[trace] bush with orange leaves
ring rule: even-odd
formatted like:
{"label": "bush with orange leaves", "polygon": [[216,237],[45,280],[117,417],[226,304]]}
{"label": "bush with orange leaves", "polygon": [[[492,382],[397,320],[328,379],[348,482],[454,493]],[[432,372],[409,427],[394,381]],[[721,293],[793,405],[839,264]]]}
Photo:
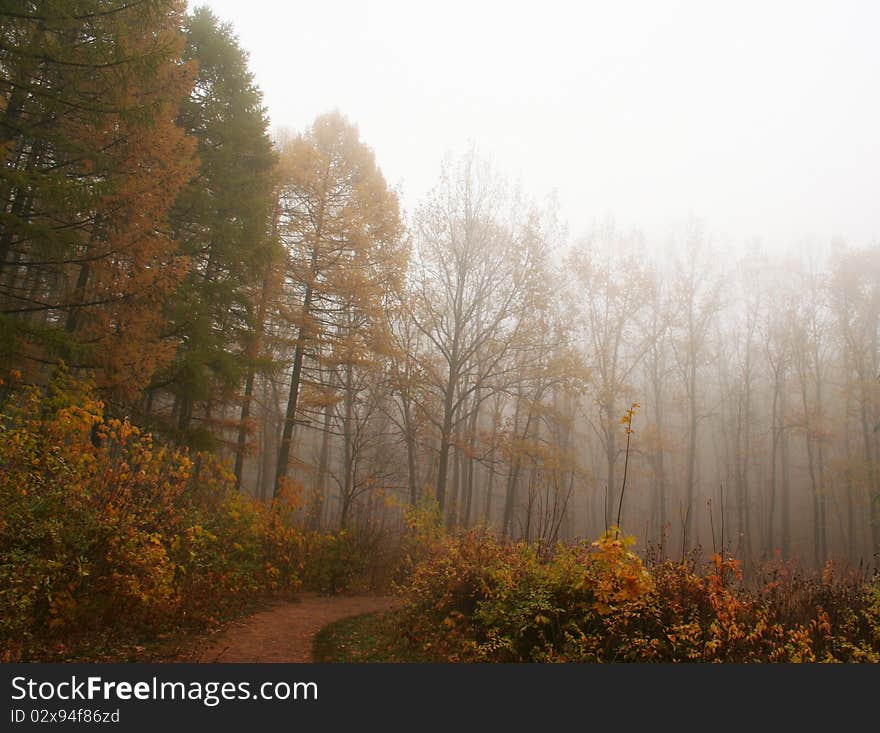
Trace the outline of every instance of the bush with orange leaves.
{"label": "bush with orange leaves", "polygon": [[435,661],[670,662],[745,662],[880,661],[880,585],[846,582],[826,573],[821,579],[786,581],[800,590],[783,594],[773,581],[754,591],[745,588],[736,561],[715,555],[708,567],[698,571],[693,562],[645,564],[628,549],[629,542],[613,529],[597,542],[558,547],[545,553],[523,542],[503,543],[482,531],[440,538],[401,587],[405,602],[398,619],[412,646]]}
{"label": "bush with orange leaves", "polygon": [[875,583],[836,578],[827,571],[821,578],[802,573],[789,564],[787,571],[791,582],[786,592],[780,593],[774,583],[744,584],[737,561],[715,555],[708,567],[699,570],[693,562],[678,563],[667,561],[650,567],[654,585],[640,614],[633,618],[613,618],[607,628],[604,659],[671,662],[880,662],[880,587]]}
{"label": "bush with orange leaves", "polygon": [[103,406],[88,388],[62,372],[46,390],[16,388],[3,404],[0,426],[0,655],[4,661],[58,656],[65,647],[82,637],[153,634],[184,625],[205,625],[240,608],[257,593],[298,588],[304,562],[302,538],[285,515],[289,509],[283,501],[268,509],[235,492],[229,472],[209,455],[191,454],[159,443],[126,420],[105,418]]}

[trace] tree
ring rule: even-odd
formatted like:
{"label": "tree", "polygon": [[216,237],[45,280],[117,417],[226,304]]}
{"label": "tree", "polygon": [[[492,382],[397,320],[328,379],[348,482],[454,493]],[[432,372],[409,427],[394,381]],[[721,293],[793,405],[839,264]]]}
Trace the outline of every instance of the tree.
{"label": "tree", "polygon": [[829,318],[823,281],[816,270],[800,272],[798,293],[799,299],[797,317],[793,324],[792,359],[801,401],[802,416],[801,427],[803,431],[812,500],[814,560],[817,566],[821,565],[827,557],[827,535],[825,469],[825,409],[824,400],[826,376],[828,370],[829,332]]}
{"label": "tree", "polygon": [[761,260],[757,252],[752,252],[739,266],[737,281],[741,298],[738,304],[740,326],[736,347],[736,415],[734,433],[734,467],[737,526],[747,570],[753,561],[752,539],[752,523],[750,477],[753,471],[754,451],[753,441],[755,418],[755,390],[760,377],[756,357],[756,332],[767,294],[760,284],[759,272],[767,264]]}
{"label": "tree", "polygon": [[562,310],[557,302],[550,307],[540,308],[531,312],[530,348],[515,351],[517,366],[512,382],[515,393],[514,416],[507,434],[505,449],[508,460],[508,476],[501,530],[504,537],[511,537],[523,470],[528,469],[526,510],[521,532],[528,539],[532,536],[533,522],[540,537],[546,541],[557,535],[573,489],[576,462],[565,439],[548,444],[549,436],[565,436],[567,431],[559,429],[567,422],[565,414],[555,404],[560,392],[570,397],[581,395],[588,377],[580,356],[569,344],[571,329],[564,319]]}
{"label": "tree", "polygon": [[397,428],[405,444],[407,467],[407,494],[410,505],[415,506],[421,497],[420,448],[424,450],[430,418],[437,406],[429,404],[429,385],[417,355],[424,349],[424,338],[409,317],[404,303],[412,301],[412,295],[404,291],[401,298],[401,307],[389,313],[388,331],[391,336],[393,352],[387,362],[386,381],[392,400],[388,403],[387,415]]}
{"label": "tree", "polygon": [[386,292],[400,288],[407,255],[396,193],[389,189],[375,161],[373,153],[359,138],[358,130],[336,111],[319,117],[308,131],[294,139],[282,158],[281,207],[279,235],[287,251],[288,265],[286,277],[287,297],[296,304],[290,309],[295,333],[288,400],[275,475],[275,493],[279,491],[288,469],[299,400],[304,378],[304,359],[309,348],[314,356],[335,339],[345,342],[349,354],[376,349],[376,329],[356,327],[361,318],[372,324],[380,322]]}
{"label": "tree", "polygon": [[647,304],[646,296],[653,286],[650,277],[637,251],[637,237],[625,237],[616,231],[612,222],[595,231],[575,249],[569,259],[569,271],[572,275],[578,319],[586,344],[587,363],[593,372],[594,398],[599,409],[599,432],[605,453],[606,479],[604,519],[606,530],[613,522],[617,488],[615,469],[621,451],[617,442],[621,418],[620,400],[630,387],[630,378],[654,342],[637,327]]}
{"label": "tree", "polygon": [[[442,405],[439,415],[432,420],[439,434],[438,460],[435,491],[441,510],[450,509],[450,519],[456,515],[458,507],[447,507],[447,489],[450,454],[458,432],[478,406],[492,395],[483,386],[503,378],[509,365],[508,355],[515,349],[526,326],[528,303],[534,304],[546,283],[544,266],[547,244],[538,215],[528,215],[518,222],[511,214],[503,184],[471,151],[456,166],[445,165],[440,182],[416,214],[416,252],[412,282],[413,301],[410,316],[429,347],[420,354],[420,366],[436,400]],[[472,399],[480,389],[479,399]]]}
{"label": "tree", "polygon": [[180,103],[191,88],[191,70],[181,62],[183,3],[178,0],[126,3],[119,0],[34,0],[16,12],[0,7],[3,22],[0,85],[0,218],[0,316],[4,331],[3,360],[20,365],[35,379],[42,365],[64,359],[76,367],[97,369],[99,384],[113,396],[130,400],[173,351],[173,345],[162,341],[162,303],[181,278],[184,268],[166,220],[176,195],[194,173],[193,144],[175,122]]}
{"label": "tree", "polygon": [[656,271],[648,270],[646,274],[649,287],[644,295],[645,311],[639,320],[640,339],[647,347],[643,360],[643,369],[647,385],[642,398],[651,421],[642,432],[642,441],[649,455],[655,488],[652,501],[651,519],[659,545],[661,556],[664,552],[667,528],[668,494],[666,454],[669,448],[667,434],[667,419],[666,415],[667,399],[665,394],[671,369],[669,354],[670,307],[667,294]]}
{"label": "tree", "polygon": [[174,397],[169,423],[164,426],[182,442],[204,448],[214,444],[220,428],[212,423],[212,413],[230,403],[249,365],[258,355],[251,347],[260,330],[272,268],[277,267],[279,250],[269,231],[273,204],[275,156],[267,130],[268,121],[258,88],[247,68],[247,58],[237,42],[229,25],[220,23],[207,8],[199,8],[187,20],[184,60],[198,67],[193,92],[181,107],[179,122],[198,143],[199,173],[178,196],[170,221],[188,265],[186,276],[166,309],[166,334],[179,344],[174,361],[154,379],[153,389],[169,390]]}
{"label": "tree", "polygon": [[686,233],[683,250],[677,265],[678,275],[673,285],[674,316],[671,343],[676,362],[685,390],[687,415],[686,420],[688,441],[686,454],[684,535],[683,550],[687,549],[694,541],[693,535],[698,436],[700,417],[700,369],[706,362],[712,323],[721,308],[721,280],[714,271],[712,254],[697,223],[691,222]]}
{"label": "tree", "polygon": [[878,434],[873,429],[880,411],[880,385],[877,380],[880,357],[880,253],[876,248],[871,250],[843,250],[838,252],[831,283],[831,294],[842,351],[847,383],[852,385],[852,396],[857,406],[857,424],[862,446],[862,483],[867,494],[871,552],[876,564],[880,555],[880,483]]}

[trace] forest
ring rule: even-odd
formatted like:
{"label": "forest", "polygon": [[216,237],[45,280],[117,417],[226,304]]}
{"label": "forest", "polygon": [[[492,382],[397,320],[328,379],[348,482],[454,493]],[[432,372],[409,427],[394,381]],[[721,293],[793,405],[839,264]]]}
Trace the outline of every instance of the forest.
{"label": "forest", "polygon": [[260,88],[232,26],[179,0],[0,0],[0,658],[4,661],[165,659],[191,638],[269,602],[296,602],[297,596],[393,595],[388,611],[326,626],[315,641],[325,660],[349,661],[880,661],[880,243],[835,241],[821,249],[770,253],[757,244],[732,257],[706,223],[694,216],[662,242],[606,218],[573,237],[552,198],[536,202],[475,149],[437,162],[435,186],[409,211],[355,122],[336,110],[321,112],[307,129],[272,131]]}

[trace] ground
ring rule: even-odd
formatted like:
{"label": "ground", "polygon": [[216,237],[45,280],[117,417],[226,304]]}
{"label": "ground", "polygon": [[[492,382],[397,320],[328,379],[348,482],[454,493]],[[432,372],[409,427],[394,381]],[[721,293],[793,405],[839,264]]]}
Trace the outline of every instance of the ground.
{"label": "ground", "polygon": [[343,618],[390,610],[396,605],[396,598],[385,596],[324,596],[304,594],[296,600],[276,603],[264,610],[231,624],[218,634],[202,638],[179,657],[180,662],[262,663],[313,662],[312,652],[315,635],[323,628]]}

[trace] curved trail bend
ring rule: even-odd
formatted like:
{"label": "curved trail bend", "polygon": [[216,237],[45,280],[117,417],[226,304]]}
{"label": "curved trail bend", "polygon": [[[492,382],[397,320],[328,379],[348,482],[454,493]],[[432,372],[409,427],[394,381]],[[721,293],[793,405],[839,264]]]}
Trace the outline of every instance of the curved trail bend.
{"label": "curved trail bend", "polygon": [[215,637],[209,637],[199,646],[181,656],[180,661],[235,663],[256,662],[263,663],[312,662],[312,647],[315,636],[320,629],[343,618],[393,609],[397,602],[395,598],[386,596],[328,596],[306,595],[295,601],[280,603],[231,624]]}

